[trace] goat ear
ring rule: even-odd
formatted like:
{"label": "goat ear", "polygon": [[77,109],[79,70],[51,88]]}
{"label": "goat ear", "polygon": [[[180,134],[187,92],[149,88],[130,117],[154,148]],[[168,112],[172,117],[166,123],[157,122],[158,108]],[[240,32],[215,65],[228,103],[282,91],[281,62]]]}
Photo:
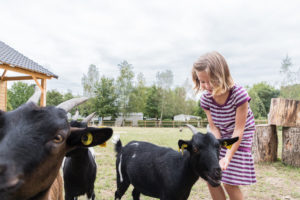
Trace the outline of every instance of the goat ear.
{"label": "goat ear", "polygon": [[85,128],[74,128],[76,129],[71,128],[71,133],[67,140],[67,144],[72,147],[90,147],[102,144],[106,142],[112,135],[113,134],[113,130],[110,128],[100,128],[89,127]]}
{"label": "goat ear", "polygon": [[221,146],[223,146],[227,148],[228,149],[230,149],[233,144],[238,141],[239,137],[233,137],[235,138],[223,139],[218,139],[219,142]]}
{"label": "goat ear", "polygon": [[182,150],[187,149],[188,151],[191,147],[190,141],[179,140],[178,142],[179,150],[181,149]]}

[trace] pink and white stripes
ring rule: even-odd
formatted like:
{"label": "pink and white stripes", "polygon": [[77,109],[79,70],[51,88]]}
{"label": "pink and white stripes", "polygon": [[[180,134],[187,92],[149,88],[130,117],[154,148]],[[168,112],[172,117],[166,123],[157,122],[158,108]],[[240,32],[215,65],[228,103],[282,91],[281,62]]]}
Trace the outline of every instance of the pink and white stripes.
{"label": "pink and white stripes", "polygon": [[[232,185],[248,185],[252,184],[256,182],[256,178],[254,168],[254,164],[251,152],[252,141],[255,130],[255,123],[253,113],[248,105],[248,113],[242,141],[238,149],[232,159],[227,170],[223,171],[222,182]],[[221,133],[222,138],[231,138],[235,127],[236,109],[241,105],[248,101],[248,103],[251,99],[246,90],[241,86],[235,85],[230,91],[228,97],[226,101],[223,105],[218,104],[209,93],[204,93],[200,99],[200,104],[202,108],[210,111],[214,124],[218,127]],[[220,158],[225,156],[227,150],[222,148],[220,154]]]}

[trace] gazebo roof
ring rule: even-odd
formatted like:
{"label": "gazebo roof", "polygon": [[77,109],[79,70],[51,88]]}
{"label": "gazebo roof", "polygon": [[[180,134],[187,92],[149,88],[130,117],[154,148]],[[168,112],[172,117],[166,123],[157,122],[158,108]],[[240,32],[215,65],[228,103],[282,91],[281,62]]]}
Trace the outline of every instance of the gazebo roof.
{"label": "gazebo roof", "polygon": [[54,74],[37,63],[28,58],[14,49],[5,44],[4,42],[0,41],[0,64],[6,64],[10,66],[11,67],[21,68],[27,70],[44,74],[51,77],[58,78],[58,76]]}

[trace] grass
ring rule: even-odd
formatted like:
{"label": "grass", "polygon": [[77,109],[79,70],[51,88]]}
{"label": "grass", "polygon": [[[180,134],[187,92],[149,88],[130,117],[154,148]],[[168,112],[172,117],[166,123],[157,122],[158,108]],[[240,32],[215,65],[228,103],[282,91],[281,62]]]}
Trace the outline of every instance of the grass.
{"label": "grass", "polygon": [[[257,183],[250,186],[242,186],[241,188],[246,199],[251,200],[275,200],[300,199],[300,168],[295,168],[281,164],[280,159],[276,162],[272,163],[255,164],[257,179]],[[148,141],[158,145],[170,147],[178,151],[177,142],[180,139],[190,139],[192,135],[191,130],[185,129],[181,132],[175,128],[134,128],[128,127],[124,128],[114,127],[114,133],[119,133],[123,144],[124,145],[133,140]],[[97,179],[95,184],[96,200],[113,200],[116,187],[115,153],[113,148],[113,144],[109,141],[106,148],[100,147],[96,147],[96,161],[98,165]],[[199,179],[192,189],[189,199],[193,200],[206,199],[211,199],[205,182],[201,179]],[[122,199],[127,200],[132,200],[131,193],[133,187],[131,185]],[[279,143],[279,148],[278,152],[281,156],[281,148],[282,144],[281,133],[282,132],[278,131]],[[150,200],[155,199],[141,195],[141,199]],[[85,197],[78,198],[81,200],[85,199]]]}

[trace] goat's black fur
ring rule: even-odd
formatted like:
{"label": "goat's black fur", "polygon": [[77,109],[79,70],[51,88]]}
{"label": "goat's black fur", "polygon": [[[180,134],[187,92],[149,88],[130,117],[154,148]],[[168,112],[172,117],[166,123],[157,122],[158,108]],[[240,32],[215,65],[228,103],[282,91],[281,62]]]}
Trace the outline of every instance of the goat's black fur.
{"label": "goat's black fur", "polygon": [[[134,187],[132,194],[134,200],[139,200],[140,194],[142,194],[163,200],[184,200],[188,199],[192,187],[200,176],[213,186],[219,186],[221,177],[221,170],[219,164],[219,151],[220,145],[224,140],[218,140],[210,133],[204,134],[198,133],[193,136],[192,140],[188,141],[179,140],[178,145],[185,148],[184,154],[177,152],[170,148],[162,147],[147,142],[133,141],[123,147],[120,140],[116,142],[115,147],[117,154],[116,166],[117,176],[117,190],[115,193],[115,199],[119,199],[123,196],[130,184]],[[237,141],[237,138],[226,140],[229,145]]]}

